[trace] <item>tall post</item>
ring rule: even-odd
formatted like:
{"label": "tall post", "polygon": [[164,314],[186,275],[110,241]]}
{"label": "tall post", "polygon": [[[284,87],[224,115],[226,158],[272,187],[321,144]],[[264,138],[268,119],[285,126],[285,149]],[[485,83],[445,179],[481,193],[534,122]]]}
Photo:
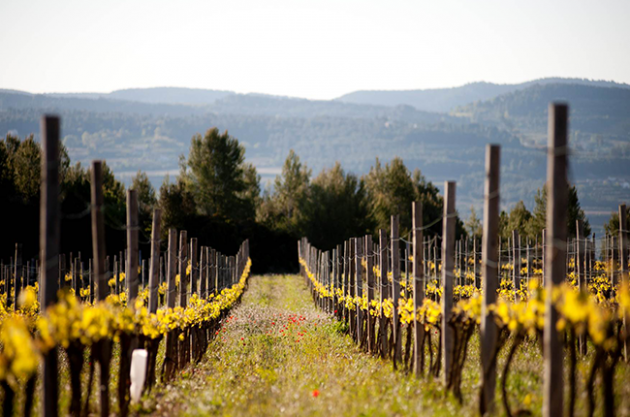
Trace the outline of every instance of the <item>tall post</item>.
{"label": "tall post", "polygon": [[494,409],[494,396],[496,385],[496,364],[493,360],[493,354],[496,349],[498,330],[491,307],[495,303],[500,278],[499,261],[500,255],[497,251],[497,245],[500,241],[499,234],[500,186],[500,145],[486,145],[486,154],[483,225],[482,252],[483,298],[482,306],[480,343],[481,347],[482,389],[480,397],[480,414],[484,415]]}
{"label": "tall post", "polygon": [[513,288],[515,296],[515,299],[518,299],[518,292],[521,287],[521,277],[520,273],[521,267],[520,244],[520,238],[519,234],[517,230],[513,230],[512,238],[513,248]]}
{"label": "tall post", "polygon": [[[59,145],[60,127],[60,121],[59,117],[47,115],[41,118],[42,155],[40,209],[40,251],[41,269],[39,285],[42,310],[46,315],[45,308],[56,303],[57,299],[58,282],[60,231],[59,180],[59,169],[60,149]],[[42,406],[42,416],[47,417],[56,417],[58,413],[58,353],[57,348],[53,348],[43,357]],[[10,281],[8,276],[5,276],[5,282]]]}
{"label": "tall post", "polygon": [[[103,188],[102,161],[93,161],[92,165],[91,180],[91,209],[92,231],[92,239],[95,274],[97,279],[98,287],[97,295],[98,301],[104,301],[107,296],[107,277],[104,266],[105,256],[105,240],[104,217],[103,209],[104,203]],[[95,347],[98,359],[100,372],[100,413],[101,417],[109,417],[109,364],[111,356],[111,340],[104,338]]]}
{"label": "tall post", "polygon": [[[15,243],[14,272],[14,308],[17,312],[19,305],[19,298],[23,287],[22,280],[22,244],[18,243]],[[8,293],[7,298],[11,295]]]}
{"label": "tall post", "polygon": [[168,259],[167,274],[166,278],[167,282],[167,295],[166,300],[167,308],[176,308],[177,292],[175,279],[177,268],[177,233],[176,229],[170,229],[168,239]]}
{"label": "tall post", "polygon": [[363,238],[354,238],[355,248],[355,272],[356,270],[355,279],[355,295],[357,300],[359,300],[359,305],[357,305],[356,312],[357,339],[356,340],[357,344],[361,345],[363,338],[363,312],[360,307],[360,303],[363,295],[363,287],[362,283],[363,281],[362,272],[363,268],[362,264],[363,250]]}
{"label": "tall post", "polygon": [[387,333],[388,318],[384,317],[382,306],[385,300],[390,297],[389,284],[387,277],[388,266],[387,257],[387,238],[386,231],[382,229],[379,229],[379,257],[380,307],[380,319],[379,330],[380,334],[379,339],[381,343],[380,349],[381,349],[381,357],[387,357],[389,353],[389,347]]}
{"label": "tall post", "polygon": [[412,205],[412,253],[413,260],[412,269],[413,279],[414,327],[414,369],[414,374],[418,377],[422,375],[424,366],[424,324],[420,322],[417,314],[418,308],[422,307],[424,296],[424,278],[422,266],[423,247],[422,246],[423,241],[422,204],[419,202],[413,202]]}
{"label": "tall post", "polygon": [[190,263],[191,267],[190,280],[190,291],[191,295],[198,291],[199,264],[198,257],[198,238],[191,238],[190,249]]}
{"label": "tall post", "polygon": [[366,274],[367,290],[367,301],[368,309],[366,313],[368,346],[367,347],[369,352],[374,352],[376,347],[375,340],[375,318],[370,313],[370,309],[371,303],[375,296],[374,286],[375,288],[373,266],[374,262],[372,237],[366,234],[365,239]]}
{"label": "tall post", "polygon": [[138,233],[139,229],[138,214],[138,194],[136,190],[130,189],[127,192],[127,261],[125,264],[127,268],[125,275],[128,293],[128,306],[133,306],[133,301],[137,297],[139,284],[138,281]]}
{"label": "tall post", "polygon": [[400,295],[400,256],[399,233],[399,215],[391,215],[391,256],[392,280],[393,321],[394,361],[395,369],[402,358],[402,337],[400,325],[400,319],[398,311],[398,306]]}
{"label": "tall post", "polygon": [[[623,204],[619,206],[619,240],[618,238],[619,246],[619,257],[621,280],[622,285],[628,285],[628,261],[627,244],[628,246],[627,237],[627,228],[626,205]],[[623,321],[623,328],[624,334],[628,335],[628,322],[629,318],[628,316],[630,312],[624,310]],[[623,352],[626,362],[630,359],[629,356],[630,353],[627,338],[624,341]]]}
{"label": "tall post", "polygon": [[547,188],[548,192],[547,211],[547,229],[548,234],[546,268],[548,275],[546,282],[547,294],[545,316],[544,339],[544,380],[543,403],[543,417],[551,417],[563,415],[563,394],[564,390],[563,371],[563,345],[560,333],[557,328],[558,313],[552,300],[552,295],[555,287],[561,285],[565,277],[565,264],[567,231],[566,214],[568,199],[567,163],[568,105],[555,103],[549,106],[549,135]]}
{"label": "tall post", "polygon": [[161,209],[157,208],[153,212],[152,230],[151,237],[151,252],[149,272],[149,313],[156,313],[158,306],[159,269],[160,255],[160,235],[161,213]]}
{"label": "tall post", "polygon": [[198,294],[201,299],[205,299],[207,297],[206,292],[207,294],[207,286],[206,288],[207,280],[207,274],[208,276],[207,265],[208,261],[207,256],[207,247],[202,246],[200,251],[199,274],[199,281]]}
{"label": "tall post", "polygon": [[456,191],[456,182],[445,182],[442,251],[442,283],[443,287],[442,306],[442,345],[443,379],[446,386],[451,373],[453,357],[454,344],[454,337],[453,328],[448,324],[452,315],[453,301],[453,281],[454,275],[453,270],[456,215],[455,205]]}
{"label": "tall post", "polygon": [[187,307],[187,289],[188,285],[187,278],[187,268],[188,264],[187,260],[187,231],[184,230],[180,231],[179,252],[179,274],[180,278],[179,285],[179,301],[180,307]]}

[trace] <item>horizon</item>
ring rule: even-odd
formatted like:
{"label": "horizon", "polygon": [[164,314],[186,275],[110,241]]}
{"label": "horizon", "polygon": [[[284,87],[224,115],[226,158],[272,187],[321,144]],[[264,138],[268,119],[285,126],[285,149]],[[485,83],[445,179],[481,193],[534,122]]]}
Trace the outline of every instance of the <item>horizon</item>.
{"label": "horizon", "polygon": [[129,4],[120,0],[104,4],[65,0],[53,3],[37,0],[31,3],[8,1],[0,4],[0,14],[10,17],[0,28],[0,50],[15,64],[0,67],[0,78],[7,88],[36,93],[104,93],[122,89],[166,86],[233,91],[242,94],[264,94],[320,100],[330,100],[355,91],[393,91],[450,88],[476,82],[511,84],[553,76],[630,83],[630,57],[625,51],[630,32],[624,20],[630,13],[630,3],[617,0],[599,2],[562,0],[551,3],[539,0],[525,4],[488,0],[471,3],[457,0],[433,3],[403,1],[387,5],[374,1],[307,1],[296,4],[288,0],[279,0],[262,5],[252,0],[240,0],[228,3],[191,0],[184,5],[142,0]]}
{"label": "horizon", "polygon": [[467,82],[463,84],[441,87],[423,88],[387,89],[368,89],[348,91],[336,97],[326,99],[322,99],[294,96],[290,96],[271,93],[264,93],[257,91],[245,91],[245,92],[215,88],[195,87],[168,85],[160,85],[144,87],[134,87],[118,88],[106,91],[30,91],[0,86],[0,90],[10,90],[37,95],[72,94],[100,94],[107,95],[118,91],[139,90],[164,89],[180,89],[210,91],[222,91],[245,95],[259,95],[295,99],[301,99],[313,101],[331,101],[359,91],[386,92],[399,92],[418,91],[441,90],[461,88],[473,84],[514,85],[549,79],[580,80],[585,80],[595,82],[603,82],[621,85],[630,86],[630,83],[609,79],[595,79],[583,77],[571,77],[548,76],[539,78],[513,82],[501,83],[483,80]]}

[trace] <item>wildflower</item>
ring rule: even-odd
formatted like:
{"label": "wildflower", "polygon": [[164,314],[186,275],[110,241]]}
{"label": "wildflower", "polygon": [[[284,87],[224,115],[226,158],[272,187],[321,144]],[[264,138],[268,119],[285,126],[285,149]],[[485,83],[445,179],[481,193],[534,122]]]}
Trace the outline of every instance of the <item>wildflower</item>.
{"label": "wildflower", "polygon": [[320,394],[319,390],[316,389],[312,391],[312,396],[315,398],[317,398]]}

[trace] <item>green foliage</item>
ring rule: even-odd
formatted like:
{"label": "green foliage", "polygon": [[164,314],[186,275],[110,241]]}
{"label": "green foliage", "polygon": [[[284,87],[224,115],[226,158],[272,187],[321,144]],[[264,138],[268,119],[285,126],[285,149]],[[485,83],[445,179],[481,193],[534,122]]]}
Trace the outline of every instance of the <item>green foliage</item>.
{"label": "green foliage", "polygon": [[[443,215],[443,198],[439,195],[439,191],[435,185],[427,181],[418,169],[414,170],[413,175],[405,166],[401,158],[397,157],[383,167],[378,157],[375,164],[364,178],[366,185],[370,210],[375,226],[372,233],[377,234],[380,228],[389,231],[391,215],[399,215],[400,235],[405,236],[411,229],[411,208],[413,200],[422,202],[423,224],[432,233],[441,234],[442,226],[440,219]],[[456,228],[456,235],[460,236],[465,233],[462,222],[458,217]]]}
{"label": "green foliage", "polygon": [[350,237],[364,235],[370,231],[372,222],[369,213],[365,183],[352,174],[345,173],[340,164],[336,163],[332,169],[324,170],[312,181],[310,189],[310,202],[307,209],[307,216],[308,220],[306,234],[317,247],[331,248]]}
{"label": "green foliage", "polygon": [[258,178],[252,165],[245,166],[245,150],[236,138],[229,136],[226,130],[222,135],[216,127],[208,130],[203,137],[199,134],[192,137],[188,159],[182,161],[183,175],[186,186],[193,196],[198,211],[203,214],[220,218],[235,222],[243,221],[254,218],[255,201],[251,201],[258,188]]}
{"label": "green foliage", "polygon": [[[567,233],[570,238],[576,237],[576,221],[581,221],[583,226],[583,233],[585,237],[589,236],[591,232],[590,224],[584,212],[581,208],[577,192],[577,188],[574,184],[569,187],[567,221]],[[535,205],[529,229],[529,236],[533,237],[542,233],[542,230],[546,228],[547,198],[547,191],[545,185],[542,189],[538,189],[535,198]]]}
{"label": "green foliage", "polygon": [[[612,212],[609,220],[604,225],[605,231],[608,235],[615,236],[619,235],[619,212]],[[630,227],[630,210],[626,209],[626,228]]]}
{"label": "green foliage", "polygon": [[153,210],[157,204],[156,192],[146,173],[139,170],[132,180],[132,184],[130,188],[137,191],[138,197],[138,214],[140,226],[147,236],[150,236],[152,226]]}
{"label": "green foliage", "polygon": [[523,201],[519,201],[512,209],[509,214],[506,226],[502,231],[502,237],[505,239],[511,238],[514,230],[518,231],[520,237],[525,238],[529,237],[529,229],[532,216],[530,212],[527,209]]}
{"label": "green foliage", "polygon": [[477,239],[481,239],[483,234],[483,228],[480,220],[477,216],[476,211],[472,205],[471,208],[471,214],[467,221],[465,222],[465,226],[467,231],[470,236]]}
{"label": "green foliage", "polygon": [[282,173],[275,179],[273,192],[267,192],[258,214],[259,220],[275,229],[286,231],[296,237],[304,233],[309,200],[311,170],[301,162],[299,157],[292,149],[284,162]]}
{"label": "green foliage", "polygon": [[171,184],[168,174],[160,188],[160,194],[158,204],[162,211],[162,225],[161,229],[162,239],[166,240],[169,228],[183,229],[187,219],[195,214],[195,203],[193,194],[187,188],[186,184],[181,177]]}

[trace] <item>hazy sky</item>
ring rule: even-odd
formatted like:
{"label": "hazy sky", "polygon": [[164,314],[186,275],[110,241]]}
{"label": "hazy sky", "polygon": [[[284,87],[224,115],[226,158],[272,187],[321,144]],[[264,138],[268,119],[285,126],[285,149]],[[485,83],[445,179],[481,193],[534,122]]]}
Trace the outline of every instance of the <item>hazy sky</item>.
{"label": "hazy sky", "polygon": [[328,99],[359,89],[413,89],[457,86],[471,81],[518,82],[548,76],[581,77],[630,83],[630,0],[412,0],[408,1],[288,0],[198,0],[159,1],[155,0],[98,1],[94,0],[0,0],[0,87],[39,92],[102,92],[131,87],[175,86],[220,89]]}

